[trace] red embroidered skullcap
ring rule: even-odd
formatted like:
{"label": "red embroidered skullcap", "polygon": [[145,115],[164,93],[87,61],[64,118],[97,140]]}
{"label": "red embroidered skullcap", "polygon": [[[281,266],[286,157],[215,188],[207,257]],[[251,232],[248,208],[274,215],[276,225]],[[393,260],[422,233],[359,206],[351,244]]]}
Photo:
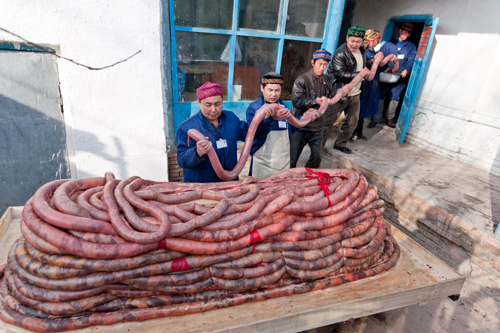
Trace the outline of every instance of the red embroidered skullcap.
{"label": "red embroidered skullcap", "polygon": [[207,81],[200,87],[196,90],[198,100],[201,100],[210,97],[214,96],[223,95],[222,88],[219,84],[214,83]]}

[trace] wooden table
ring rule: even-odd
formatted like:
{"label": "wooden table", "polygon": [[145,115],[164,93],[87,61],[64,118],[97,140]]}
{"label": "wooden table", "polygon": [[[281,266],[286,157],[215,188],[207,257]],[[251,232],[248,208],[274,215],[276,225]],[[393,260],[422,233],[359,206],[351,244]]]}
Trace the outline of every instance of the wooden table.
{"label": "wooden table", "polygon": [[[279,298],[196,314],[150,320],[143,322],[116,324],[111,326],[96,326],[77,331],[80,332],[193,332],[216,331],[259,332],[295,332],[343,321],[420,303],[460,293],[465,278],[416,243],[396,228],[390,227],[401,248],[401,256],[397,265],[393,269],[378,276],[319,291]],[[10,207],[0,220],[0,264],[5,263],[8,250],[20,233],[19,225],[22,207]],[[0,332],[28,332],[20,328],[0,322]]]}

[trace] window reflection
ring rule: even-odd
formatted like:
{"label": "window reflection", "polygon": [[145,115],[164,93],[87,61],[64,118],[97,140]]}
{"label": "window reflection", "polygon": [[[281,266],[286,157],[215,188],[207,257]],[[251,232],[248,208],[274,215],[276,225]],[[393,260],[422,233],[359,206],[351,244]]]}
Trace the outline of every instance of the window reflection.
{"label": "window reflection", "polygon": [[220,29],[232,29],[233,4],[233,0],[174,0],[174,20],[176,26],[198,27]]}
{"label": "window reflection", "polygon": [[176,33],[177,53],[177,61],[178,71],[177,75],[179,90],[179,101],[196,101],[196,89],[207,81],[215,82],[221,85],[225,94],[227,90],[228,68],[228,62],[223,60],[224,48],[228,47],[230,37],[226,35],[197,33],[179,31]]}
{"label": "window reflection", "polygon": [[281,96],[282,100],[291,100],[291,95],[294,82],[299,75],[311,69],[311,61],[313,52],[322,47],[320,43],[304,42],[292,40],[285,40],[282,60],[281,69],[281,74],[284,78],[284,82]]}
{"label": "window reflection", "polygon": [[239,21],[239,28],[248,29],[253,29],[271,31],[277,31],[280,6],[281,0],[240,0]]}
{"label": "window reflection", "polygon": [[[240,100],[254,100],[260,97],[260,82],[262,75],[270,71],[275,71],[278,45],[278,40],[274,39],[251,37],[238,37],[237,41],[241,51],[242,57],[241,61],[235,62],[234,76],[235,94],[235,101]],[[241,90],[241,96],[238,95]]]}
{"label": "window reflection", "polygon": [[286,25],[286,35],[305,36],[317,38],[322,38],[324,34],[324,30],[329,4],[329,0],[289,0],[288,11]]}

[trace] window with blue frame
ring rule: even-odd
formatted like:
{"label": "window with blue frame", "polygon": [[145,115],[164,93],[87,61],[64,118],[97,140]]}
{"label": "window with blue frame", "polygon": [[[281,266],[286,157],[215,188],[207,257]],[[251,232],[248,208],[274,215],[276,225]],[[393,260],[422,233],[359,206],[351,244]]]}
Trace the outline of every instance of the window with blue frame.
{"label": "window with blue frame", "polygon": [[290,100],[292,87],[296,77],[311,68],[310,62],[312,54],[318,48],[325,47],[332,51],[335,46],[343,8],[344,0],[169,0],[170,9],[172,77],[177,79],[173,81],[174,123],[175,128],[188,117],[198,111],[196,89],[207,81],[216,82],[223,87],[225,104],[224,108],[234,111],[243,119],[244,111],[250,102],[260,97],[260,80],[263,74],[273,70],[283,75],[285,79],[282,94],[282,100]]}

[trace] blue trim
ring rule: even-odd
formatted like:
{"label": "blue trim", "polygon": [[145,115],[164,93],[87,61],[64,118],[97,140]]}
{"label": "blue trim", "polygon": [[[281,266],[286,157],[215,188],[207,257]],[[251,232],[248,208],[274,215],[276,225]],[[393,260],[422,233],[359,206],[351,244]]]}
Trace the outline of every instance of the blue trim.
{"label": "blue trim", "polygon": [[232,35],[230,39],[230,45],[231,49],[229,61],[228,66],[228,72],[227,93],[227,101],[232,101],[233,97],[233,93],[234,73],[235,56],[236,40],[236,35]]}
{"label": "blue trim", "polygon": [[283,34],[283,38],[289,40],[293,40],[309,42],[322,43],[324,42],[325,38],[317,38],[300,36],[284,35]]}
{"label": "blue trim", "polygon": [[[177,116],[175,105],[179,100],[178,83],[177,74],[177,63],[176,54],[177,50],[176,45],[176,31],[171,27],[174,27],[174,9],[173,0],[169,0],[169,16],[171,29],[170,34],[171,32],[171,37],[170,41],[171,47],[171,52],[170,57],[171,55],[172,81],[172,96],[174,107],[174,123],[175,123]],[[176,131],[177,127],[175,125],[174,130]]]}
{"label": "blue trim", "polygon": [[278,52],[276,62],[276,71],[279,75],[281,71],[282,55],[284,47],[284,38],[281,38],[279,42],[278,48]]}
{"label": "blue trim", "polygon": [[[199,106],[197,102],[193,102],[191,103],[182,103],[178,104],[176,109],[178,116],[174,118],[174,128],[177,129],[182,122],[192,116],[199,112]],[[223,102],[223,110],[233,111],[241,120],[246,120],[246,111],[248,107],[253,101],[245,101],[241,102]],[[284,103],[287,107],[287,108],[291,109],[291,101],[284,101]]]}
{"label": "blue trim", "polygon": [[[314,38],[302,36],[285,35],[287,21],[286,20],[288,10],[289,0],[281,0],[280,5],[277,31],[274,32],[249,29],[238,29],[239,15],[239,8],[241,5],[241,0],[234,0],[233,11],[232,30],[194,27],[175,26],[174,5],[174,0],[162,0],[167,2],[170,19],[170,42],[171,50],[170,54],[171,60],[173,110],[174,114],[174,129],[176,133],[178,127],[185,119],[199,111],[198,102],[179,102],[177,71],[178,66],[177,59],[176,32],[180,31],[196,33],[205,33],[230,36],[230,58],[228,64],[227,102],[224,102],[224,109],[233,111],[242,119],[246,119],[245,113],[248,106],[252,101],[233,101],[235,56],[235,52],[237,43],[237,37],[241,36],[274,39],[279,39],[275,69],[279,74],[281,71],[281,65],[285,40],[289,40],[316,43],[320,43],[325,48],[333,52],[336,46],[345,4],[345,0],[330,0],[329,6],[322,38]],[[291,109],[291,102],[286,100],[285,104]]]}
{"label": "blue trim", "polygon": [[500,241],[500,222],[499,222],[496,229],[494,233],[494,238],[495,238]]}
{"label": "blue trim", "polygon": [[[337,47],[338,41],[338,35],[341,27],[344,10],[345,4],[345,0],[333,0],[333,9],[330,14],[329,18],[329,28],[326,40],[326,45],[324,45],[324,48],[329,51],[333,54]],[[332,22],[335,21],[335,24]]]}
{"label": "blue trim", "polygon": [[327,38],[318,38],[302,36],[288,35],[282,35],[274,33],[255,31],[242,30],[238,31],[220,30],[214,29],[198,28],[174,27],[174,31],[183,31],[188,32],[203,33],[232,35],[250,37],[259,37],[264,38],[283,39],[297,40],[309,42],[318,42],[322,43]]}
{"label": "blue trim", "polygon": [[[230,34],[234,33],[230,30],[220,29],[207,28],[195,27],[173,26],[175,31],[195,32],[207,33],[224,34]],[[172,1],[174,0],[169,0]]]}
{"label": "blue trim", "polygon": [[44,49],[41,48],[30,44],[14,42],[0,42],[0,50],[7,50],[20,51],[41,52],[55,53],[57,52],[53,49],[49,47],[44,47]]}
{"label": "blue trim", "polygon": [[424,22],[430,19],[432,19],[432,15],[402,15],[404,16],[399,16],[390,18],[388,21],[382,37],[382,41],[386,41],[391,39],[394,33],[395,23],[398,22]]}
{"label": "blue trim", "polygon": [[224,34],[231,35],[235,34],[241,36],[263,36],[267,38],[279,38],[282,36],[277,33],[266,30],[242,29],[235,31],[223,29],[204,28],[200,27],[189,27],[177,26],[173,28],[177,31],[194,32],[203,33]]}
{"label": "blue trim", "polygon": [[430,34],[429,39],[423,59],[416,57],[413,66],[410,78],[404,98],[400,114],[396,128],[396,135],[399,145],[403,143],[411,118],[417,94],[427,66],[427,60],[433,41],[438,24],[439,18],[432,18],[424,20],[424,27],[427,25],[432,25],[432,29]]}
{"label": "blue trim", "polygon": [[239,6],[240,0],[234,0],[233,10],[232,31],[231,30],[232,35],[230,39],[230,57],[228,65],[228,71],[227,94],[227,100],[232,102],[233,98],[234,71],[234,69],[236,52],[236,48],[237,38],[234,32],[238,29],[239,15]]}
{"label": "blue trim", "polygon": [[238,30],[239,20],[239,14],[240,0],[234,0],[233,13],[233,20],[232,27],[233,31],[234,31]]}
{"label": "blue trim", "polygon": [[282,35],[284,35],[286,30],[286,21],[288,10],[289,0],[281,0],[280,11],[281,18],[279,22],[277,31]]}
{"label": "blue trim", "polygon": [[288,9],[289,0],[281,0],[280,7],[280,15],[277,30],[279,34],[280,32],[280,39],[278,45],[278,50],[276,62],[276,67],[275,71],[278,73],[281,73],[282,54],[283,52],[284,46],[284,42],[285,38],[283,34],[285,33],[286,29],[286,20]]}

